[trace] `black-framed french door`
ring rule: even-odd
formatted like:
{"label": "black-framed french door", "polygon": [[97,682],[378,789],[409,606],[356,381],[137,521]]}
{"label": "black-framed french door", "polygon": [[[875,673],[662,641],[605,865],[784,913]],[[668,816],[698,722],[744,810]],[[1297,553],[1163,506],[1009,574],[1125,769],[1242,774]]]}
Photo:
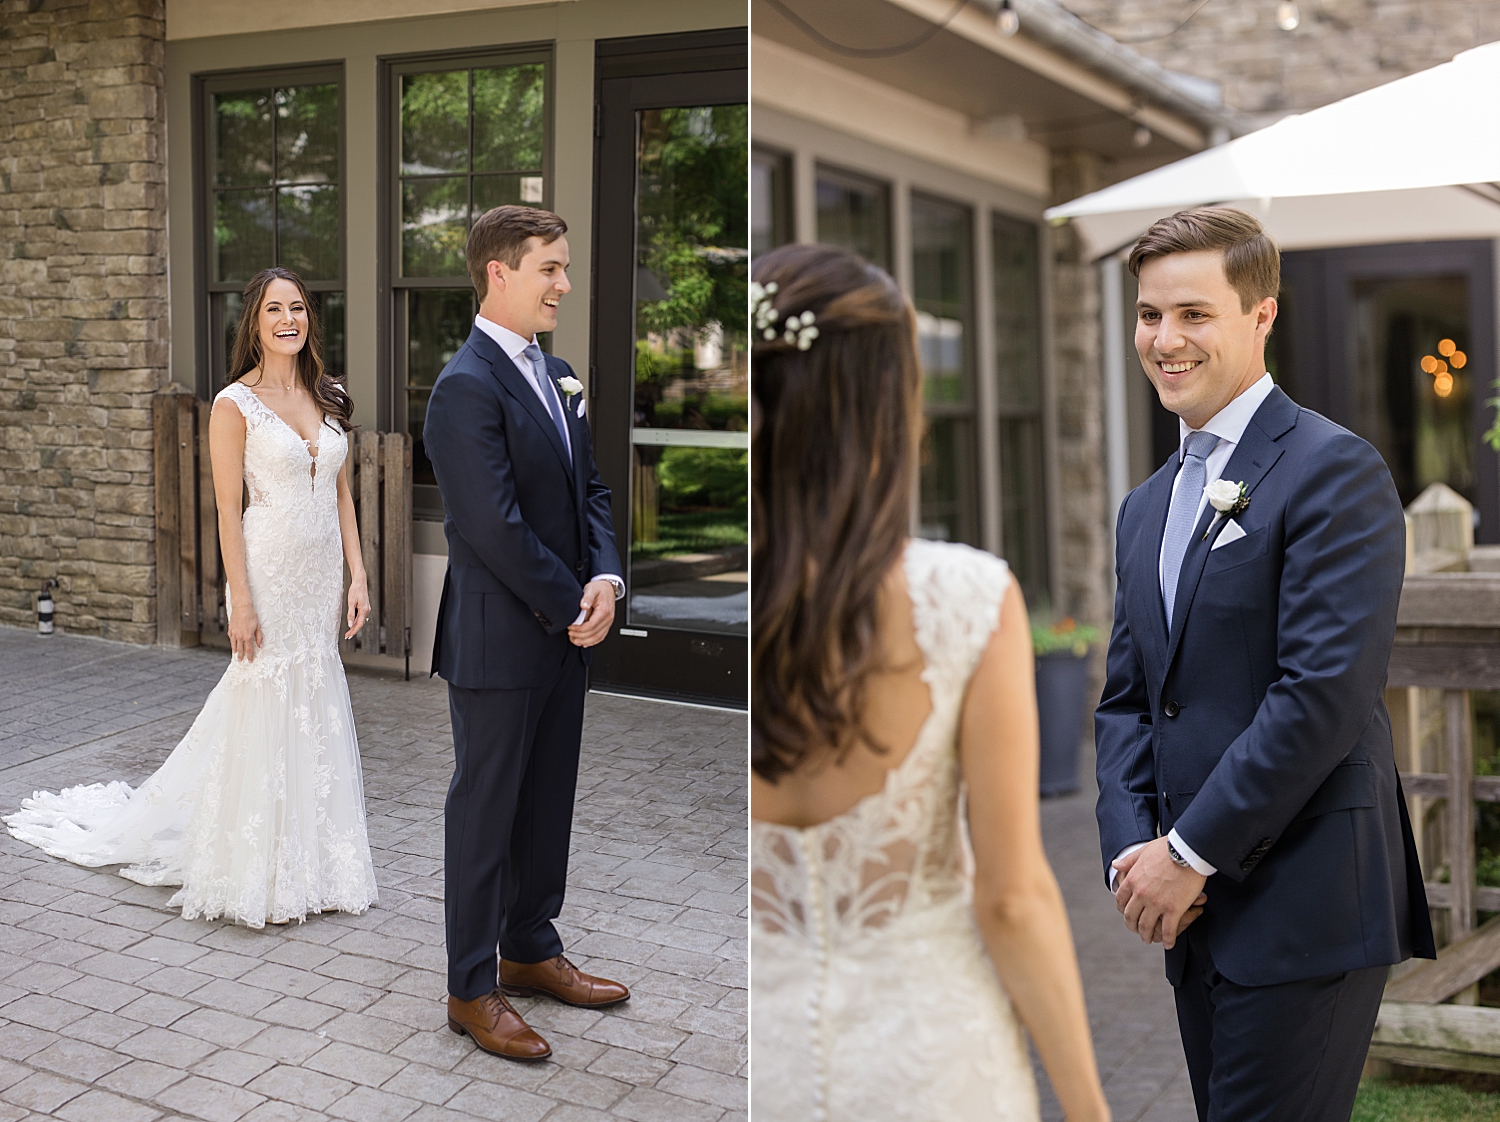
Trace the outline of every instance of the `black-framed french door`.
{"label": "black-framed french door", "polygon": [[1497,377],[1495,261],[1490,241],[1456,241],[1351,247],[1283,253],[1281,303],[1269,358],[1278,382],[1297,401],[1369,440],[1385,457],[1404,505],[1432,483],[1443,482],[1475,504],[1477,542],[1500,543],[1500,458],[1481,438],[1496,416],[1489,402]]}
{"label": "black-framed french door", "polygon": [[595,202],[593,427],[598,468],[613,490],[615,528],[626,568],[627,595],[593,664],[592,683],[603,688],[741,707],[748,703],[748,346],[746,318],[749,253],[748,178],[748,79],[745,29],[599,44]]}

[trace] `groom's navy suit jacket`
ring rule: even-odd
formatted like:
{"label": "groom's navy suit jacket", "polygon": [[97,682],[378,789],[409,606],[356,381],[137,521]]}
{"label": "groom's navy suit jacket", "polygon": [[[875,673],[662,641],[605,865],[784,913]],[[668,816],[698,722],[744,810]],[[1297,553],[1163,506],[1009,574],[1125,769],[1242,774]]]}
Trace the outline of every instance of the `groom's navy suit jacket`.
{"label": "groom's navy suit jacket", "polygon": [[[1236,519],[1246,536],[1212,550],[1225,521],[1206,505],[1184,557],[1169,634],[1160,590],[1159,557],[1178,459],[1175,455],[1122,503],[1117,526],[1117,595],[1104,692],[1095,717],[1099,795],[1097,811],[1105,869],[1123,848],[1176,830],[1195,852],[1218,870],[1205,887],[1209,902],[1196,924],[1221,975],[1238,984],[1259,987],[1435,955],[1421,874],[1393,757],[1390,720],[1382,698],[1404,570],[1404,518],[1388,469],[1374,447],[1274,390],[1258,409],[1220,476],[1245,483],[1251,502]],[[1166,956],[1172,984],[1181,982],[1188,945],[1183,939]]]}
{"label": "groom's navy suit jacket", "polygon": [[[612,529],[610,490],[601,480],[593,460],[589,426],[570,403],[563,409],[571,441],[572,457],[532,385],[494,340],[477,327],[435,381],[424,422],[424,443],[445,501],[449,562],[439,607],[432,670],[457,687],[473,689],[519,689],[545,685],[575,648],[565,631],[577,616],[583,585],[597,575],[622,572]],[[548,354],[546,364],[553,381],[573,374],[567,363]]]}

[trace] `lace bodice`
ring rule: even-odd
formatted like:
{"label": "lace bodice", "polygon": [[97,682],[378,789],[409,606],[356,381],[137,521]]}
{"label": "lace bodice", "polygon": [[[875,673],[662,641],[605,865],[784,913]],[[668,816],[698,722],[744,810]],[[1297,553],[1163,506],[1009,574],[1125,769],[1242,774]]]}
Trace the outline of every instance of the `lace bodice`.
{"label": "lace bodice", "polygon": [[325,518],[331,510],[336,518],[336,478],[347,453],[347,442],[335,422],[325,418],[315,447],[302,438],[244,383],[234,382],[221,391],[214,403],[226,398],[235,404],[246,421],[244,472],[250,507],[270,507],[287,518],[302,518],[319,511]]}
{"label": "lace bodice", "polygon": [[966,686],[998,622],[1000,606],[1010,578],[1004,561],[963,545],[914,540],[906,547],[904,563],[917,641],[926,663],[922,675],[931,695],[931,711],[905,759],[887,773],[885,787],[832,820],[804,830],[755,821],[752,826],[752,915],[758,933],[788,935],[832,946],[857,940],[864,932],[885,927],[900,916],[968,895],[969,867],[959,812],[961,780],[956,735]]}
{"label": "lace bodice", "polygon": [[313,448],[245,384],[234,382],[215,398],[231,400],[245,419],[244,479],[250,496],[243,518],[247,568],[253,599],[267,638],[266,652],[273,657],[232,665],[235,673],[260,676],[280,670],[288,658],[309,652],[336,653],[342,594],[341,538],[338,517],[337,478],[347,455],[347,440],[334,421],[326,418]]}

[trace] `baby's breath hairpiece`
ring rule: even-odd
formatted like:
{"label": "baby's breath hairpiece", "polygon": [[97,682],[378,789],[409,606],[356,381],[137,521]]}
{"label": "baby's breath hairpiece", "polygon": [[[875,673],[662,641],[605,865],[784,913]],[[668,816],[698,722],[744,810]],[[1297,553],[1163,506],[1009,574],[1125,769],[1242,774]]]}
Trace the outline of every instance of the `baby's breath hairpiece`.
{"label": "baby's breath hairpiece", "polygon": [[756,282],[750,282],[751,311],[756,333],[765,341],[773,341],[780,334],[786,343],[802,351],[807,351],[820,332],[814,324],[814,313],[810,310],[788,317],[780,330],[776,325],[780,313],[774,308],[772,299],[778,287],[775,281],[763,286]]}

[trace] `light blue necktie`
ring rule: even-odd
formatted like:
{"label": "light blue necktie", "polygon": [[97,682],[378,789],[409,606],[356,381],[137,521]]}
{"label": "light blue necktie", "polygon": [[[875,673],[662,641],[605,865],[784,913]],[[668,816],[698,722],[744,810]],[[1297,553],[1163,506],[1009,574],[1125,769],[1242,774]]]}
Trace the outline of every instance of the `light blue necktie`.
{"label": "light blue necktie", "polygon": [[541,391],[547,408],[562,440],[565,449],[571,454],[569,437],[556,390],[550,377],[547,373],[543,353],[538,344],[534,342],[527,345],[522,353],[532,362],[538,387]]}
{"label": "light blue necktie", "polygon": [[1184,458],[1171,502],[1163,539],[1161,572],[1163,597],[1168,629],[1171,629],[1175,597],[1182,564],[1197,522],[1207,474],[1206,460],[1220,439],[1206,430],[1189,433],[1184,444]]}

